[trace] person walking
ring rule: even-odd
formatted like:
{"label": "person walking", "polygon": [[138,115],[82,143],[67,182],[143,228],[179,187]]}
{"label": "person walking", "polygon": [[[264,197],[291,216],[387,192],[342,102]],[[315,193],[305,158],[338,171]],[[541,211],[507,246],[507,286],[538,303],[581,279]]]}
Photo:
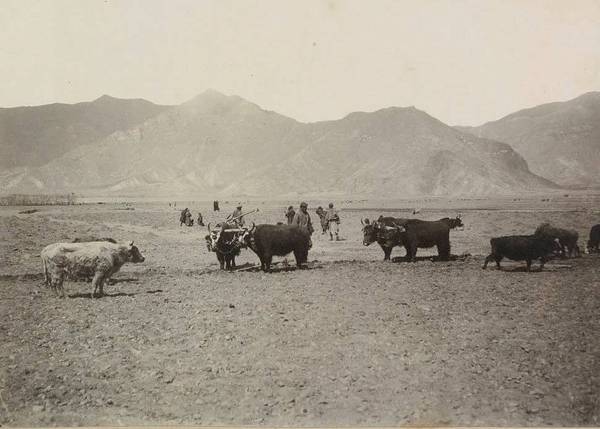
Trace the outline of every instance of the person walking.
{"label": "person walking", "polygon": [[333,241],[335,235],[335,240],[339,242],[339,226],[340,220],[338,212],[334,207],[333,203],[329,203],[329,207],[325,215],[325,219],[327,223],[327,227],[329,231],[330,237],[330,241]]}

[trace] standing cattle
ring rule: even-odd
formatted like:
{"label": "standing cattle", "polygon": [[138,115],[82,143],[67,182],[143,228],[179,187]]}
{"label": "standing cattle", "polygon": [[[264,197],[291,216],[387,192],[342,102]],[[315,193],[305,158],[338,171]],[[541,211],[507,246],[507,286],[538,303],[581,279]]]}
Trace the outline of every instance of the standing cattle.
{"label": "standing cattle", "polygon": [[306,230],[294,225],[275,225],[263,224],[257,226],[255,225],[244,233],[241,238],[242,243],[254,251],[260,259],[261,265],[261,269],[266,272],[270,271],[270,268],[273,256],[285,256],[293,251],[298,268],[302,268],[307,261],[310,244],[310,236]]}
{"label": "standing cattle", "polygon": [[236,266],[235,259],[240,253],[241,244],[239,239],[239,235],[243,230],[237,228],[233,228],[226,223],[216,225],[221,228],[210,229],[210,222],[208,226],[209,235],[205,236],[208,250],[215,252],[220,265],[221,270],[225,269],[230,270]]}
{"label": "standing cattle", "polygon": [[500,261],[505,257],[515,261],[520,261],[525,260],[527,265],[527,271],[529,272],[533,260],[540,258],[540,270],[542,270],[546,261],[548,260],[548,256],[559,248],[559,244],[557,240],[545,236],[533,235],[517,235],[513,236],[504,236],[490,239],[491,250],[491,254],[486,257],[485,262],[482,268],[485,269],[490,261],[495,260],[499,270],[501,268]]}
{"label": "standing cattle", "polygon": [[417,248],[426,248],[437,247],[439,259],[445,261],[449,260],[451,247],[450,248],[449,232],[452,229],[464,226],[459,214],[456,218],[445,218],[435,221],[427,221],[415,219],[407,220],[403,225],[406,229],[404,241],[407,252],[407,260],[416,261]]}
{"label": "standing cattle", "polygon": [[[117,242],[115,239],[107,237],[100,238],[93,236],[79,236],[70,241],[73,243],[94,242],[103,241],[117,244]],[[79,277],[67,274],[66,279],[72,281],[84,280],[87,282],[91,282],[95,273],[92,271],[86,274],[80,273]]]}
{"label": "standing cattle", "polygon": [[545,236],[552,239],[559,239],[560,252],[562,256],[572,257],[576,257],[580,256],[580,250],[577,244],[579,236],[577,232],[573,230],[568,230],[554,227],[548,223],[543,223],[535,230],[534,234],[540,236]]}
{"label": "standing cattle", "polygon": [[393,247],[398,246],[404,246],[404,237],[402,233],[406,232],[404,227],[399,224],[407,220],[397,218],[380,216],[380,217],[377,221],[371,222],[367,219],[361,220],[361,224],[363,225],[363,245],[368,246],[376,241],[380,246],[384,252],[384,261],[390,260],[390,258]]}
{"label": "standing cattle", "polygon": [[117,244],[105,241],[72,243],[57,243],[47,246],[42,250],[41,255],[44,271],[46,284],[52,286],[56,293],[65,298],[63,283],[66,275],[77,277],[93,275],[92,284],[94,288],[93,295],[103,296],[103,284],[127,262],[139,263],[145,260],[132,241],[127,244]]}
{"label": "standing cattle", "polygon": [[363,245],[367,246],[377,240],[384,252],[384,260],[389,260],[393,246],[404,246],[406,250],[406,258],[410,261],[416,261],[417,248],[429,248],[437,245],[439,259],[448,260],[450,256],[449,230],[455,228],[464,226],[459,216],[453,219],[445,218],[435,221],[427,221],[416,219],[410,219],[387,217],[381,217],[370,225],[367,218],[363,224]]}
{"label": "standing cattle", "polygon": [[587,241],[587,249],[588,253],[597,252],[600,250],[599,248],[600,244],[600,224],[597,224],[592,227],[590,231],[588,243]]}

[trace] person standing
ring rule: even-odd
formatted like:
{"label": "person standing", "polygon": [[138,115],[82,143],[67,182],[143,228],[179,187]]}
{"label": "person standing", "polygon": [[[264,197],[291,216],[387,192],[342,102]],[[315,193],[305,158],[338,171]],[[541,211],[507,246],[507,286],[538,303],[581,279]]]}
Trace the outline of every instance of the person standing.
{"label": "person standing", "polygon": [[339,226],[340,220],[339,215],[337,211],[334,207],[333,203],[329,203],[329,207],[325,214],[325,219],[327,223],[327,227],[329,231],[330,237],[330,241],[333,241],[335,235],[335,240],[339,242]]}
{"label": "person standing", "polygon": [[314,230],[308,209],[307,203],[303,202],[300,205],[300,211],[296,212],[291,225],[299,226],[298,227],[307,231],[310,236],[314,231]]}
{"label": "person standing", "polygon": [[323,235],[326,233],[327,229],[327,223],[325,217],[326,217],[326,213],[324,209],[320,206],[316,209],[316,213],[319,217]]}
{"label": "person standing", "polygon": [[188,208],[185,208],[185,209],[181,211],[180,218],[180,227],[185,224],[187,225],[187,216],[189,211]]}
{"label": "person standing", "polygon": [[285,214],[285,216],[287,219],[287,224],[290,225],[292,224],[295,214],[295,212],[293,208],[294,207],[290,205],[287,210]]}
{"label": "person standing", "polygon": [[198,226],[205,226],[203,222],[203,217],[200,211],[198,214],[197,222]]}

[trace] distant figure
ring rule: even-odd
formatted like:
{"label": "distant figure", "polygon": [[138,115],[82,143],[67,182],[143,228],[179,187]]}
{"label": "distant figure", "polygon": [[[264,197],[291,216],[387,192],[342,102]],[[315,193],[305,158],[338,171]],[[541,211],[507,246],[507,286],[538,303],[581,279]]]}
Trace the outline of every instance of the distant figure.
{"label": "distant figure", "polygon": [[216,199],[213,203],[213,210],[216,211],[220,211],[219,207],[219,203]]}
{"label": "distant figure", "polygon": [[180,227],[184,225],[186,221],[187,211],[188,213],[188,208],[185,208],[185,209],[181,211],[180,216]]}
{"label": "distant figure", "polygon": [[242,216],[242,204],[240,203],[239,202],[236,208],[230,216],[229,219],[231,219],[231,222],[235,224],[239,227],[243,226],[245,222],[244,220],[244,216]]}
{"label": "distant figure", "polygon": [[320,222],[322,229],[322,235],[326,233],[327,229],[327,222],[325,218],[326,214],[324,210],[321,206],[319,206],[316,211],[316,213],[319,217],[320,218]]}
{"label": "distant figure", "polygon": [[197,222],[198,226],[205,226],[203,222],[203,217],[200,211],[198,214]]}
{"label": "distant figure", "polygon": [[587,243],[586,249],[587,253],[596,253],[600,251],[600,224],[592,226],[589,235],[589,239]]}
{"label": "distant figure", "polygon": [[325,218],[329,232],[331,241],[333,240],[335,234],[335,240],[339,242],[339,226],[340,220],[339,215],[337,211],[334,207],[333,203],[329,203],[329,207],[326,213]]}
{"label": "distant figure", "polygon": [[186,208],[181,212],[180,219],[180,227],[185,224],[187,226],[192,226],[193,222],[192,215],[188,208]]}
{"label": "distant figure", "polygon": [[287,224],[290,225],[292,224],[295,213],[293,206],[290,205],[287,210],[285,214],[285,216],[287,219]]}

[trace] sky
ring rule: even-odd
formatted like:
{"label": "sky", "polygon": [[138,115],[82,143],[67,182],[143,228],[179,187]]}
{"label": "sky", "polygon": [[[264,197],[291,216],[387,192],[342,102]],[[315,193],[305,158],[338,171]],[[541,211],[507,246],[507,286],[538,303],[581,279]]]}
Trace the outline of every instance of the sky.
{"label": "sky", "polygon": [[186,1],[182,0],[0,0],[0,107],[90,101],[104,94],[122,98],[143,98],[161,104],[179,104],[210,88],[231,95],[238,95],[263,107],[305,122],[340,118],[353,111],[371,111],[390,106],[414,106],[451,125],[478,125],[523,108],[554,101],[568,100],[589,91],[600,90],[600,1],[572,0],[452,0],[385,1],[295,0]]}

